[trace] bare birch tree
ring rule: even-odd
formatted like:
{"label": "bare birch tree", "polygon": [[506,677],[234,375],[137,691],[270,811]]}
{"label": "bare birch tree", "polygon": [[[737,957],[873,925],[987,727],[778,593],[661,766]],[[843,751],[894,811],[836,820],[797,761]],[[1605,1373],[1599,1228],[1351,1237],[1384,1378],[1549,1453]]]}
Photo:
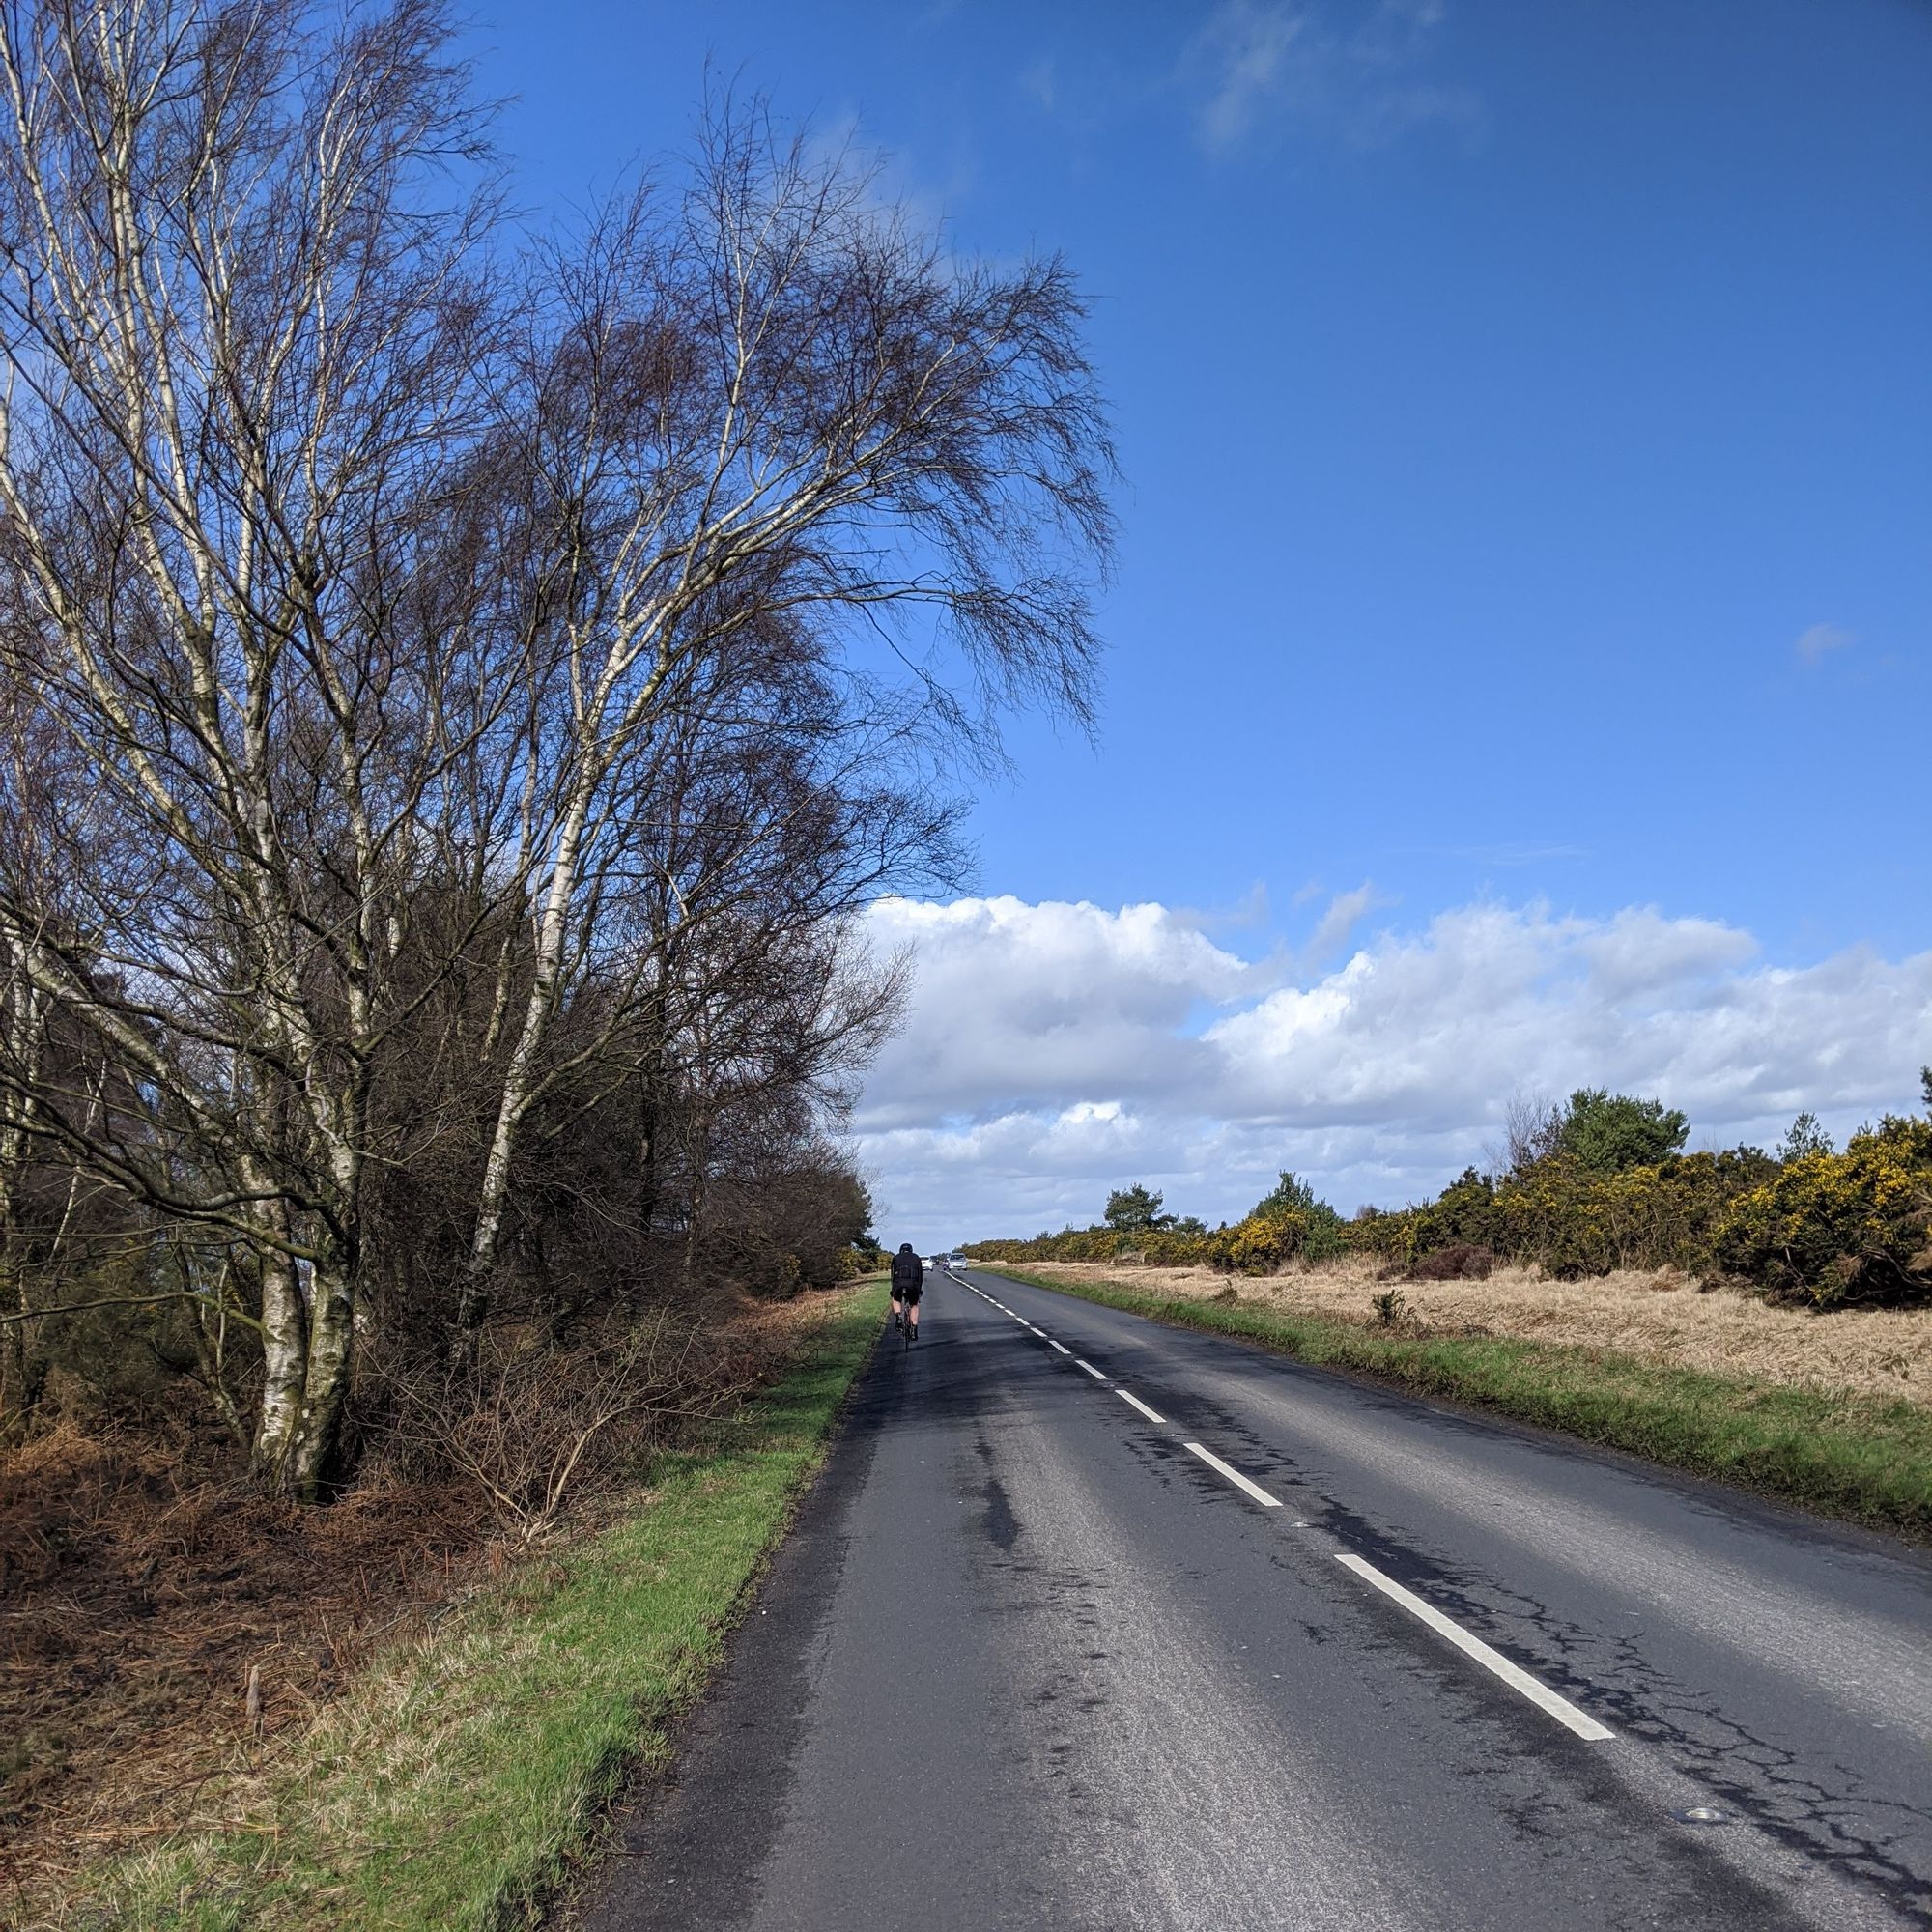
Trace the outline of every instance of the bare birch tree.
{"label": "bare birch tree", "polygon": [[15,0],[0,7],[0,539],[16,604],[0,642],[5,670],[89,761],[94,811],[114,825],[113,862],[76,869],[72,916],[53,922],[9,880],[0,892],[0,928],[29,985],[93,1029],[128,1069],[131,1100],[91,1134],[61,1115],[76,1156],[160,1209],[227,1231],[258,1255],[266,1381],[256,1452],[263,1465],[305,1494],[327,1480],[348,1386],[359,1268],[370,1068],[393,1013],[389,976],[405,937],[424,802],[474,717],[459,715],[483,688],[462,631],[427,639],[404,624],[420,561],[411,509],[431,500],[475,405],[480,300],[469,260],[488,206],[448,178],[477,159],[473,115],[435,0],[321,14],[272,0]]}
{"label": "bare birch tree", "polygon": [[[968,758],[987,748],[1003,706],[1039,700],[1085,719],[1096,648],[1088,593],[1112,541],[1106,417],[1082,343],[1083,307],[1065,265],[1050,259],[999,270],[958,261],[876,198],[867,173],[728,107],[709,124],[683,195],[639,194],[606,211],[584,241],[550,252],[510,422],[489,460],[521,493],[524,530],[506,627],[526,640],[550,639],[563,698],[525,754],[525,810],[511,870],[528,883],[532,964],[506,1030],[501,1080],[457,1322],[459,1351],[472,1348],[494,1280],[520,1134],[545,1088],[552,1037],[619,875],[639,851],[630,805],[677,720],[753,718],[783,730],[795,686],[825,694],[825,707],[800,733],[817,746],[908,761],[922,733]],[[770,668],[746,639],[777,637],[790,655]],[[641,954],[633,989],[647,994],[653,969]]]}

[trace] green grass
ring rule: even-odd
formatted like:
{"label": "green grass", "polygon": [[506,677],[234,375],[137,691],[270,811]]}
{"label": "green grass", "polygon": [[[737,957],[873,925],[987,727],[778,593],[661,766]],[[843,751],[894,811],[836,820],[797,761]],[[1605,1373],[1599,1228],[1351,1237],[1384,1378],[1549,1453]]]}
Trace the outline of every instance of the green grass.
{"label": "green grass", "polygon": [[1356,1374],[1416,1393],[1471,1405],[1819,1511],[1921,1540],[1932,1539],[1932,1408],[1665,1367],[1605,1350],[1508,1339],[1417,1335],[1254,1306],[1157,1295],[1118,1281],[1051,1279],[1000,1264],[998,1273],[1180,1326],[1254,1341],[1308,1363]]}
{"label": "green grass", "polygon": [[103,1871],[60,1923],[189,1932],[340,1928],[347,1932],[422,1932],[528,1925],[627,1775],[668,1759],[673,1722],[706,1682],[746,1588],[783,1531],[802,1487],[820,1463],[831,1422],[881,1327],[883,1283],[850,1292],[780,1379],[701,1450],[666,1457],[649,1471],[647,1494],[619,1520],[513,1572],[502,1586],[448,1617],[433,1634],[376,1662],[270,1775],[201,1794],[195,1815],[223,1821]]}

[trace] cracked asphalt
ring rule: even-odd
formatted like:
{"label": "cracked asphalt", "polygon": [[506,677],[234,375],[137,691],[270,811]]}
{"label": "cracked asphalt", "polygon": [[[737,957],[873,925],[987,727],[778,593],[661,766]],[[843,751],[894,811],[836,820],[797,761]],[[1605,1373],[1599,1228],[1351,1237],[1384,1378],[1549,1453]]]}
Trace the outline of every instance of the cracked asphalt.
{"label": "cracked asphalt", "polygon": [[[917,1350],[883,1345],[861,1380],[836,1448],[665,1779],[638,1796],[572,1915],[589,1932],[658,1928],[1118,1927],[1225,1928],[1860,1928],[1923,1925],[1932,1915],[1932,1564],[1923,1553],[1549,1435],[1423,1402],[987,1274],[932,1286]],[[1356,1555],[1613,1735],[1582,1738],[1336,1559]],[[1281,1505],[1264,1508],[1188,1449],[1202,1444]]]}

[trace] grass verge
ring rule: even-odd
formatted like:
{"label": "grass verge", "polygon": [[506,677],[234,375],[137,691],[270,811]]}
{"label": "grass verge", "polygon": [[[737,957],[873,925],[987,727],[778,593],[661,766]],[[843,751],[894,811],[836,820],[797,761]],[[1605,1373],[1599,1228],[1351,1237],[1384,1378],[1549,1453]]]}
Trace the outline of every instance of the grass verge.
{"label": "grass verge", "polygon": [[881,1282],[848,1291],[774,1384],[700,1446],[663,1457],[648,1473],[646,1493],[620,1516],[512,1572],[501,1586],[453,1611],[432,1634],[379,1660],[272,1768],[200,1793],[194,1822],[161,1848],[103,1869],[57,1923],[190,1932],[290,1932],[326,1927],[351,1932],[490,1931],[530,1924],[625,1776],[668,1759],[673,1720],[704,1685],[746,1588],[783,1531],[802,1486],[818,1465],[834,1416],[879,1331],[887,1291]]}
{"label": "grass verge", "polygon": [[1047,1278],[1002,1263],[991,1271],[1179,1326],[1248,1339],[1310,1364],[1350,1372],[1412,1392],[1468,1404],[1824,1513],[1921,1540],[1932,1540],[1932,1408],[1900,1401],[1890,1402],[1657,1365],[1603,1350],[1500,1338],[1416,1335],[1269,1308],[1151,1294],[1120,1281]]}

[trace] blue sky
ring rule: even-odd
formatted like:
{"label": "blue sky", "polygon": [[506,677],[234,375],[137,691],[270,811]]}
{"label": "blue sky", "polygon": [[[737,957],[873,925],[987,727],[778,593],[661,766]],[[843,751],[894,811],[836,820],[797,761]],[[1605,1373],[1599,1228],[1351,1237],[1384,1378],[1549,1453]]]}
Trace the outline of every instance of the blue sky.
{"label": "blue sky", "polygon": [[[1358,0],[1279,4],[620,6],[559,0],[483,16],[484,86],[512,97],[501,130],[533,205],[579,198],[686,136],[707,60],[790,115],[887,151],[891,183],[974,252],[1065,251],[1094,299],[1094,352],[1116,411],[1124,476],[1120,573],[1103,613],[1111,652],[1097,746],[1024,722],[1011,734],[1016,779],[980,798],[972,820],[984,898],[1155,905],[1283,985],[1314,986],[1361,948],[1399,953],[1461,908],[1496,906],[1608,933],[1630,909],[1657,908],[1661,931],[1726,930],[1695,997],[1724,1003],[1732,977],[1813,972],[1846,956],[1911,962],[1932,939],[1932,17],[1919,0]],[[969,1167],[977,1215],[1050,1162],[1019,1151],[975,1166],[972,1136],[1009,1117],[1047,1125],[1122,1102],[1097,1061],[1057,1094],[902,1092],[903,1055],[882,1067],[885,1114],[925,1111],[928,1162],[879,1139],[885,1191],[925,1218]],[[1104,1147],[1040,1208],[1084,1200],[1111,1160],[1158,1159],[1213,1212],[1314,1131],[1264,1107],[1253,1147],[1213,1151],[1226,1118],[1199,1096],[1142,1107],[1169,1138]],[[1824,1095],[1844,1116],[1912,1094],[1881,1068],[1932,1024],[1911,976],[1883,1019],[1846,1011],[1839,1063],[1881,1040],[1866,1093]],[[1395,1098],[1378,1123],[1384,1179],[1335,1154],[1336,1185],[1407,1187],[1443,1152]],[[1585,1079],[1606,1059],[1662,1083],[1677,1063],[1618,1056],[1582,1036],[1524,1055],[1526,1076]],[[1261,987],[1230,992],[1212,970],[1155,1029],[1185,1037]],[[1713,1126],[1758,1118],[1737,1097],[1704,1106]]]}

